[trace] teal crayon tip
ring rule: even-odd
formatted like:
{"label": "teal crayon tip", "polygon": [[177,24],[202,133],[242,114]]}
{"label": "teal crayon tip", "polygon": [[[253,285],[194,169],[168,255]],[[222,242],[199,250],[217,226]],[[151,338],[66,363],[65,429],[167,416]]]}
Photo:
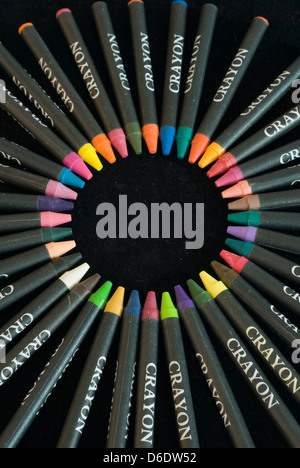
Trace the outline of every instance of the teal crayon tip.
{"label": "teal crayon tip", "polygon": [[176,136],[176,129],[173,127],[165,126],[160,129],[160,136],[162,148],[163,155],[166,156],[170,155]]}
{"label": "teal crayon tip", "polygon": [[250,242],[246,242],[229,238],[227,238],[225,243],[229,248],[239,255],[248,258],[251,253],[251,252],[255,245],[254,244]]}
{"label": "teal crayon tip", "polygon": [[162,296],[161,309],[160,313],[161,319],[162,321],[168,318],[179,318],[178,311],[175,306],[173,302],[169,293],[168,292],[164,292]]}
{"label": "teal crayon tip", "polygon": [[85,185],[85,182],[77,176],[70,170],[66,168],[64,168],[61,172],[59,178],[59,182],[60,182],[65,185],[74,187],[82,189]]}
{"label": "teal crayon tip", "polygon": [[113,284],[109,281],[107,281],[93,294],[90,296],[89,301],[93,303],[102,310],[103,310],[108,300]]}
{"label": "teal crayon tip", "polygon": [[245,212],[241,212],[228,215],[228,221],[239,225],[250,226],[259,227],[260,223],[260,212],[258,211],[249,211]]}
{"label": "teal crayon tip", "polygon": [[193,136],[193,131],[191,128],[185,127],[180,127],[177,132],[176,140],[177,146],[177,153],[178,159],[184,159],[189,148],[191,144]]}
{"label": "teal crayon tip", "polygon": [[139,294],[137,290],[133,290],[131,293],[130,297],[126,306],[123,313],[125,315],[130,315],[141,316],[142,308]]}
{"label": "teal crayon tip", "polygon": [[188,287],[193,300],[197,307],[198,306],[204,304],[213,300],[210,294],[205,290],[197,283],[193,280],[189,279],[187,282]]}
{"label": "teal crayon tip", "polygon": [[139,122],[134,122],[136,123],[131,123],[126,125],[124,128],[127,138],[135,153],[138,155],[142,154],[142,132]]}

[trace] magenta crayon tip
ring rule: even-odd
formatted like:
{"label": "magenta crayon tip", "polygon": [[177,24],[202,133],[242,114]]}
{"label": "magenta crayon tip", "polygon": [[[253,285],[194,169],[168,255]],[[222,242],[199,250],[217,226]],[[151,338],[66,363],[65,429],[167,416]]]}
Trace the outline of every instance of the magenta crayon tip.
{"label": "magenta crayon tip", "polygon": [[73,172],[87,180],[90,180],[93,176],[93,175],[84,162],[79,156],[77,153],[73,152],[73,153],[69,154],[64,160],[63,164],[69,169]]}
{"label": "magenta crayon tip", "polygon": [[68,214],[61,213],[47,212],[42,212],[41,215],[41,227],[44,228],[48,228],[48,227],[52,228],[61,225],[69,223],[72,221],[72,216]]}
{"label": "magenta crayon tip", "polygon": [[128,156],[128,149],[127,145],[126,136],[123,130],[121,129],[117,129],[112,131],[108,134],[109,139],[111,143],[121,156],[123,158],[129,157]]}
{"label": "magenta crayon tip", "polygon": [[160,317],[160,313],[158,309],[157,299],[156,296],[155,292],[152,291],[148,292],[147,296],[142,312],[142,319],[151,319],[159,321]]}
{"label": "magenta crayon tip", "polygon": [[220,188],[221,187],[230,186],[235,184],[243,180],[244,178],[241,170],[237,167],[231,169],[216,181],[215,182],[216,187]]}
{"label": "magenta crayon tip", "polygon": [[180,312],[188,308],[195,308],[195,304],[180,285],[177,285],[174,289],[176,298],[177,308]]}
{"label": "magenta crayon tip", "polygon": [[71,10],[67,8],[62,8],[64,9],[60,9],[56,14],[56,18],[58,18],[61,14],[66,12],[71,13]]}

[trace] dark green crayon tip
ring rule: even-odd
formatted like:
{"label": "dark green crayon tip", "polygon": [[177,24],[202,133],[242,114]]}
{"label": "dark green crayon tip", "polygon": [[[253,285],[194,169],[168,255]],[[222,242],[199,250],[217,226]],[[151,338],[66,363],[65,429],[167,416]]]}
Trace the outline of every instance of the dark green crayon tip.
{"label": "dark green crayon tip", "polygon": [[138,155],[142,154],[142,131],[140,126],[139,123],[129,123],[131,124],[127,124],[124,128],[127,138],[135,152]]}
{"label": "dark green crayon tip", "polygon": [[229,238],[227,238],[225,243],[229,248],[239,255],[248,258],[250,254],[254,247],[254,244],[250,242],[246,242]]}
{"label": "dark green crayon tip", "polygon": [[198,306],[213,300],[210,294],[206,291],[200,287],[200,285],[193,280],[189,279],[187,282],[188,287],[193,300],[196,306]]}

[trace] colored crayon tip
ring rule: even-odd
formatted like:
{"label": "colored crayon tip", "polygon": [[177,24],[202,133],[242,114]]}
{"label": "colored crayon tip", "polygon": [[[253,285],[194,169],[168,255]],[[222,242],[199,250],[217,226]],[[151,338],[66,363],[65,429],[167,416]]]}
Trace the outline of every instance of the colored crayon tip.
{"label": "colored crayon tip", "polygon": [[74,204],[75,203],[53,197],[41,196],[39,198],[38,207],[38,211],[48,211],[57,212],[72,211],[74,208]]}
{"label": "colored crayon tip", "polygon": [[245,211],[252,210],[256,211],[260,209],[260,199],[259,195],[252,195],[245,197],[235,201],[228,204],[228,209],[231,211]]}
{"label": "colored crayon tip", "polygon": [[63,162],[63,164],[73,172],[74,172],[80,176],[87,180],[90,180],[93,176],[93,175],[84,162],[78,155],[77,153],[73,152],[66,156]]}
{"label": "colored crayon tip", "polygon": [[141,0],[131,0],[128,2],[128,6],[132,4],[132,3],[136,3],[136,2],[144,4],[142,3],[145,3]]}
{"label": "colored crayon tip", "polygon": [[176,285],[174,289],[175,292],[177,309],[181,312],[186,309],[190,308],[194,308],[195,306],[194,302],[191,299],[180,285]]}
{"label": "colored crayon tip", "polygon": [[219,278],[222,280],[223,276],[230,271],[230,270],[231,269],[224,265],[219,262],[215,261],[213,261],[212,263],[211,261],[211,266]]}
{"label": "colored crayon tip", "polygon": [[227,247],[228,247],[236,253],[247,258],[248,258],[255,245],[254,244],[250,242],[246,242],[234,239],[228,238],[225,243]]}
{"label": "colored crayon tip", "polygon": [[178,312],[173,302],[169,293],[168,292],[164,292],[162,296],[161,309],[160,313],[161,319],[162,320],[169,318],[179,318]]}
{"label": "colored crayon tip", "polygon": [[228,221],[237,224],[241,225],[259,227],[260,221],[260,212],[258,211],[245,211],[247,212],[242,212],[231,214],[228,215]]}
{"label": "colored crayon tip", "polygon": [[66,168],[63,168],[59,176],[59,180],[62,184],[82,189],[85,185],[85,182],[82,180],[77,176],[70,170]]}
{"label": "colored crayon tip", "polygon": [[[126,136],[122,128],[119,129],[116,129],[111,131],[108,135],[109,138],[111,143],[121,156],[123,158],[129,157],[128,156],[128,151],[126,139]],[[116,158],[112,158],[111,162],[109,161],[112,165],[116,160]]]}
{"label": "colored crayon tip", "polygon": [[67,241],[65,242],[57,242],[49,243],[45,245],[49,253],[50,258],[53,260],[62,256],[76,247],[76,242],[74,241]]}
{"label": "colored crayon tip", "polygon": [[47,185],[45,193],[47,196],[51,196],[53,197],[67,199],[76,200],[78,196],[78,194],[74,191],[65,186],[59,182],[52,180],[51,179]]}
{"label": "colored crayon tip", "polygon": [[159,133],[159,128],[157,125],[153,124],[149,124],[144,126],[143,125],[142,131],[144,140],[145,140],[148,150],[150,154],[156,154],[158,149],[158,142],[160,131]]}
{"label": "colored crayon tip", "polygon": [[243,180],[244,178],[241,170],[237,167],[231,169],[225,174],[215,182],[216,187],[219,187],[217,188],[233,185]]}
{"label": "colored crayon tip", "polygon": [[18,29],[18,33],[21,34],[23,30],[27,27],[32,27],[34,26],[33,23],[27,22],[29,23],[25,23]]}
{"label": "colored crayon tip", "polygon": [[103,310],[106,304],[110,294],[112,287],[112,283],[108,281],[107,281],[93,294],[90,296],[89,301],[93,303],[102,310]]}
{"label": "colored crayon tip", "polygon": [[244,266],[248,263],[248,259],[244,257],[239,256],[233,253],[229,252],[225,250],[222,250],[220,254],[221,258],[233,269],[239,273],[240,273]]}
{"label": "colored crayon tip", "polygon": [[124,309],[124,315],[131,315],[140,316],[142,311],[142,308],[138,291],[134,290],[131,293],[130,297],[126,306]]}
{"label": "colored crayon tip", "polygon": [[67,13],[65,12],[70,13],[71,13],[71,10],[67,8],[62,8],[64,9],[60,9],[56,14],[56,18],[57,18],[63,13]]}
{"label": "colored crayon tip", "polygon": [[45,244],[51,242],[56,242],[64,239],[68,237],[72,236],[73,232],[71,228],[43,228],[42,231],[42,235],[43,241]]}
{"label": "colored crayon tip", "polygon": [[135,123],[127,124],[124,128],[127,138],[135,153],[138,155],[142,154],[142,131],[140,126],[137,122]]}
{"label": "colored crayon tip", "polygon": [[[85,162],[98,171],[100,171],[103,167],[101,162],[97,154],[96,150],[91,144],[87,143],[78,151],[78,154]],[[101,154],[100,148],[97,148],[97,151]]]}
{"label": "colored crayon tip", "polygon": [[203,289],[200,285],[193,280],[189,279],[187,282],[188,287],[191,295],[195,304],[199,306],[200,305],[212,300],[212,298],[208,292]]}
{"label": "colored crayon tip", "polygon": [[104,312],[114,313],[115,314],[119,316],[121,316],[123,312],[124,304],[125,289],[122,287],[118,287],[117,289],[111,298],[107,303]]}
{"label": "colored crayon tip", "polygon": [[252,194],[252,189],[248,182],[244,180],[226,190],[222,192],[222,196],[224,199],[235,198],[241,198]]}
{"label": "colored crayon tip", "polygon": [[94,274],[94,275],[81,282],[80,284],[85,287],[87,291],[92,292],[99,282],[101,278],[102,277],[98,274]]}
{"label": "colored crayon tip", "polygon": [[214,299],[221,293],[227,290],[227,287],[221,282],[217,280],[210,275],[206,272],[202,271],[200,274],[200,277],[205,287],[208,292],[212,297]]}
{"label": "colored crayon tip", "polygon": [[257,228],[251,226],[247,227],[241,226],[229,226],[227,230],[227,233],[232,236],[241,239],[241,240],[250,242],[254,243],[256,238]]}
{"label": "colored crayon tip", "polygon": [[227,151],[218,144],[219,143],[213,142],[207,149],[199,163],[199,167],[204,168],[211,164],[221,157]]}
{"label": "colored crayon tip", "polygon": [[177,132],[176,140],[177,146],[177,153],[178,159],[179,159],[183,160],[185,157],[191,144],[193,136],[193,129],[186,127],[180,127]]}
{"label": "colored crayon tip", "polygon": [[156,296],[155,292],[151,291],[147,294],[146,300],[142,311],[142,319],[151,319],[159,321],[160,315],[158,308]]}
{"label": "colored crayon tip", "polygon": [[40,215],[41,222],[41,226],[42,228],[49,227],[55,227],[61,225],[66,224],[72,221],[72,216],[68,214],[61,213],[43,212]]}
{"label": "colored crayon tip", "polygon": [[89,271],[90,267],[87,263],[85,263],[73,269],[68,271],[62,275],[59,279],[61,281],[67,286],[69,290],[73,289],[82,279],[86,274]]}
{"label": "colored crayon tip", "polygon": [[206,150],[210,142],[210,140],[207,136],[200,134],[196,134],[191,144],[192,146],[189,157],[189,163],[194,164],[196,163]]}
{"label": "colored crayon tip", "polygon": [[[92,141],[93,148],[101,155],[110,163],[115,163],[116,159],[112,146],[108,138],[105,134],[99,134],[101,135],[97,135]],[[97,160],[94,157],[93,160],[89,164],[97,170],[100,171],[103,167],[97,155],[96,154]]]}
{"label": "colored crayon tip", "polygon": [[236,160],[232,154],[228,152],[217,161],[207,173],[208,178],[213,178],[222,174],[223,174],[233,167],[237,165],[237,164]]}
{"label": "colored crayon tip", "polygon": [[162,147],[162,151],[164,156],[169,156],[172,150],[173,145],[176,137],[176,129],[173,127],[165,126],[160,129],[160,138]]}

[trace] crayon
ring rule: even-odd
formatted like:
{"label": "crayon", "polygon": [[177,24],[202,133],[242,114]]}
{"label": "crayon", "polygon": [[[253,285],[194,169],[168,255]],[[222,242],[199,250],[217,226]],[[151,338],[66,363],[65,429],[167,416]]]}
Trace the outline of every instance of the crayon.
{"label": "crayon", "polygon": [[225,244],[229,247],[237,254],[245,257],[267,270],[273,274],[278,275],[300,286],[300,266],[295,262],[287,259],[269,250],[249,242],[245,242],[233,239],[227,239]]}
{"label": "crayon", "polygon": [[27,249],[52,242],[56,242],[64,239],[72,235],[72,229],[68,228],[43,228],[39,229],[26,231],[19,233],[15,233],[0,237],[0,254],[6,254],[15,251]]}
{"label": "crayon", "polygon": [[176,139],[177,145],[177,154],[179,159],[184,159],[187,152],[192,141],[195,124],[200,104],[204,83],[212,42],[218,12],[218,8],[212,4],[206,4],[202,6],[197,33],[195,39],[184,94],[184,98],[180,117],[178,127]]}
{"label": "crayon", "polygon": [[162,105],[162,111],[160,129],[160,136],[162,147],[162,152],[167,157],[171,152],[176,136],[179,103],[181,87],[181,80],[183,63],[185,39],[187,12],[188,4],[183,0],[173,0],[171,6],[169,33],[167,51],[164,87]]}
{"label": "crayon", "polygon": [[136,78],[139,97],[140,108],[142,124],[142,133],[150,154],[157,154],[159,131],[155,93],[155,85],[152,65],[151,54],[144,2],[141,0],[130,0],[128,4],[131,29],[133,49],[135,61]]}
{"label": "crayon", "polygon": [[294,166],[285,169],[281,169],[264,175],[260,175],[240,182],[232,187],[222,192],[222,197],[226,199],[227,198],[242,198],[242,197],[258,193],[267,192],[295,185],[298,182],[300,174],[300,166]]}
{"label": "crayon", "polygon": [[261,156],[249,160],[231,169],[220,178],[217,181],[219,187],[230,185],[232,185],[250,177],[262,173],[266,173],[279,166],[288,164],[300,158],[300,139],[284,146],[269,152]]}
{"label": "crayon", "polygon": [[164,341],[173,396],[175,413],[179,443],[181,449],[199,448],[198,433],[188,371],[185,353],[180,325],[178,312],[173,303],[169,293],[165,292],[162,296],[161,312],[160,313],[163,331]]}
{"label": "crayon", "polygon": [[12,284],[8,284],[1,288],[0,295],[0,312],[16,302],[50,281],[56,278],[80,261],[82,257],[81,254],[73,254],[68,256],[56,259],[37,269],[16,281]]}
{"label": "crayon", "polygon": [[71,215],[67,214],[60,213],[44,212],[39,213],[33,212],[35,213],[26,213],[14,214],[0,215],[0,233],[16,232],[39,228],[55,227],[64,224],[70,223],[72,219]]}
{"label": "crayon", "polygon": [[[175,291],[179,313],[192,344],[201,368],[207,383],[210,389],[225,427],[235,448],[255,448],[254,443],[248,429],[242,414],[214,348],[194,303],[186,293],[181,286],[176,286]],[[187,283],[192,295],[197,293],[197,285],[191,279]]]}
{"label": "crayon", "polygon": [[222,282],[231,290],[241,303],[245,305],[250,310],[276,335],[288,346],[292,348],[294,341],[299,339],[300,335],[300,331],[299,328],[270,302],[248,282],[234,270],[221,265],[215,263],[213,267]]}
{"label": "crayon", "polygon": [[37,195],[22,194],[12,193],[4,193],[0,192],[0,212],[39,212],[48,211],[57,212],[72,211],[74,208],[74,203],[59,198]]}
{"label": "crayon", "polygon": [[37,351],[42,347],[44,343],[48,341],[59,327],[64,323],[66,319],[80,307],[88,298],[101,277],[97,274],[94,275],[78,284],[56,305],[7,353],[6,359],[6,363],[0,365],[0,386],[3,386],[33,355]]}
{"label": "crayon", "polygon": [[221,157],[208,172],[208,177],[212,178],[223,174],[263,148],[272,143],[292,130],[300,124],[300,106],[295,106],[277,118],[232,149]]}
{"label": "crayon", "polygon": [[249,211],[247,212],[241,212],[228,215],[228,221],[240,225],[258,227],[272,230],[285,231],[300,231],[300,213],[281,212],[255,211]]}
{"label": "crayon", "polygon": [[0,107],[4,110],[24,129],[44,147],[63,165],[80,176],[88,180],[92,178],[92,174],[85,164],[80,156],[72,150],[70,146],[59,137],[45,124],[35,115],[18,99],[8,90],[4,86],[2,82],[0,82],[0,90],[6,93],[6,97],[5,102],[0,102]]}
{"label": "crayon", "polygon": [[2,156],[9,165],[13,163],[13,168],[16,165],[30,170],[40,175],[57,181],[63,184],[82,189],[86,184],[70,170],[51,160],[43,157],[23,147],[9,141],[3,138],[0,138],[0,156]]}
{"label": "crayon", "polygon": [[[19,33],[22,38],[36,59],[40,67],[48,79],[63,102],[68,111],[74,118],[84,133],[89,139],[96,150],[100,154],[106,159],[113,157],[113,151],[110,142],[98,123],[58,63],[38,32],[32,23],[25,23],[19,29]],[[102,169],[102,165],[96,154],[91,152],[89,146],[87,153],[85,147],[82,147],[80,156],[83,158],[98,171]]]}
{"label": "crayon", "polygon": [[89,265],[85,263],[65,273],[52,283],[38,295],[33,298],[22,310],[17,313],[7,322],[0,327],[0,336],[6,346],[11,345],[15,338],[19,336],[26,331],[28,327],[44,315],[50,308],[56,304],[74,288],[82,279],[86,274],[89,269]]}
{"label": "crayon", "polygon": [[251,227],[234,226],[236,227],[228,227],[227,233],[244,241],[251,242],[260,246],[270,248],[277,250],[296,254],[300,254],[300,242],[298,236],[293,236],[286,234],[268,230],[260,228]]}
{"label": "crayon", "polygon": [[252,391],[280,432],[288,444],[292,447],[299,447],[300,443],[300,432],[299,425],[260,367],[250,353],[233,327],[213,299],[217,295],[226,288],[220,283],[215,284],[211,277],[202,271],[201,277],[207,287],[208,292],[199,287],[198,294],[194,299],[197,307],[216,335],[222,345],[238,370],[245,380]]}
{"label": "crayon", "polygon": [[256,287],[268,296],[273,298],[284,307],[297,315],[300,313],[299,294],[294,291],[290,286],[286,285],[257,265],[251,261],[244,257],[239,256],[230,252],[224,250],[219,254],[227,264],[255,287]]}
{"label": "crayon", "polygon": [[[226,73],[206,113],[192,142],[192,147],[189,159],[190,163],[195,163],[206,150],[215,132],[219,126],[233,99],[251,63],[260,44],[269,25],[268,21],[262,17],[255,17],[252,21],[243,40]],[[199,167],[204,168],[210,163],[210,160],[203,156],[199,163]]]}
{"label": "crayon", "polygon": [[34,174],[27,171],[22,170],[10,167],[0,166],[0,180],[4,183],[15,186],[19,188],[34,192],[39,194],[57,198],[60,198],[72,200],[77,200],[78,193],[65,186],[59,182]]}
{"label": "crayon", "polygon": [[75,150],[77,154],[81,156],[83,160],[93,165],[93,161],[98,161],[98,157],[95,148],[88,142],[86,138],[68,118],[56,104],[52,100],[40,86],[15,59],[5,47],[0,42],[0,65],[8,74],[12,78],[14,82],[26,96],[30,95],[31,99],[37,109],[42,112],[49,125],[54,128],[60,133],[62,138]]}
{"label": "crayon", "polygon": [[160,315],[157,304],[155,292],[152,291],[148,293],[142,312],[141,327],[140,347],[138,373],[137,396],[135,424],[134,448],[144,448],[149,449],[154,447],[155,423],[157,386],[158,362],[158,345],[159,331]]}
{"label": "crayon", "polygon": [[141,313],[142,310],[138,291],[132,291],[127,305],[124,309],[122,321],[122,325],[115,381],[107,439],[107,448],[126,448],[130,421],[131,403],[136,372],[136,366],[137,350],[139,334]]}
{"label": "crayon", "polygon": [[71,362],[74,356],[79,349],[87,334],[95,322],[103,307],[107,299],[111,287],[111,283],[107,282],[95,293],[90,297],[78,315],[76,319],[64,338],[63,342],[59,346],[39,376],[34,386],[27,395],[0,437],[0,445],[6,448],[12,448],[17,446],[46,402]]}
{"label": "crayon", "polygon": [[[56,17],[79,70],[85,84],[104,128],[112,144],[122,157],[128,156],[128,152],[125,133],[121,127],[119,120],[111,103],[103,84],[98,71],[90,54],[72,13],[70,9],[63,9],[57,12]],[[108,162],[113,163],[117,160],[114,157]]]}
{"label": "crayon", "polygon": [[300,206],[300,190],[298,189],[286,191],[273,192],[248,196],[238,200],[232,202],[228,204],[228,209],[231,211],[264,211],[269,210],[288,209],[298,207]]}
{"label": "crayon", "polygon": [[[87,359],[77,387],[61,433],[58,441],[57,448],[77,448],[82,434],[84,430],[102,375],[114,338],[122,316],[123,310],[124,295],[125,291],[123,287],[118,287],[116,291],[107,303]],[[84,407],[84,418],[81,414]]]}
{"label": "crayon", "polygon": [[[300,376],[266,334],[227,288],[223,282],[221,282],[225,289],[215,296],[215,300],[221,309],[240,334],[246,341],[247,345],[253,348],[255,353],[265,360],[267,366],[270,370],[277,377],[279,382],[284,386],[298,404],[300,400],[300,386],[298,382],[300,381]],[[212,268],[220,269],[224,266],[218,262],[212,262]],[[215,283],[219,282],[215,279]]]}
{"label": "crayon", "polygon": [[92,5],[92,11],[97,31],[104,55],[107,67],[117,101],[125,132],[127,138],[137,155],[142,153],[142,131],[139,123],[126,72],[117,39],[111,19],[108,7],[105,2],[97,2]]}
{"label": "crayon", "polygon": [[222,134],[218,136],[214,142],[208,147],[205,154],[205,158],[210,165],[212,163],[220,157],[245,133],[259,120],[264,116],[266,112],[272,108],[290,89],[294,81],[298,78],[300,70],[300,56],[295,61],[280,74],[239,116]]}

